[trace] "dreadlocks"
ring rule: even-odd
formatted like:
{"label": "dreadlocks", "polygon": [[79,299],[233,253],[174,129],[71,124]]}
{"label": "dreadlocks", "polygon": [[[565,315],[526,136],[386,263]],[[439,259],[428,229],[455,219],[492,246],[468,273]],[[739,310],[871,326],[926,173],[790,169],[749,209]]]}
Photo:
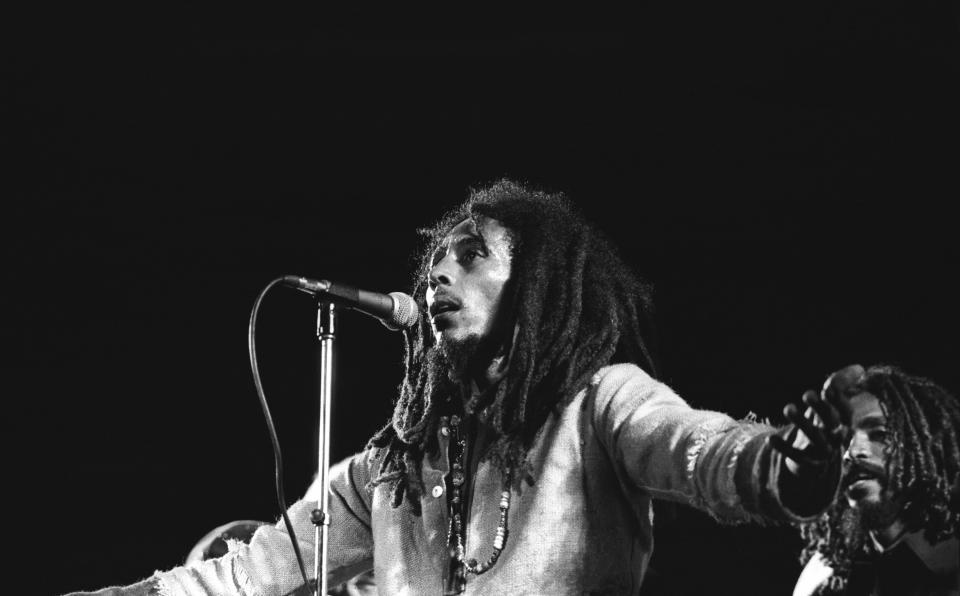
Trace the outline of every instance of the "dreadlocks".
{"label": "dreadlocks", "polygon": [[[955,398],[930,380],[909,375],[893,366],[875,366],[868,369],[858,389],[877,396],[892,436],[886,451],[886,472],[893,492],[904,497],[906,504],[900,515],[910,531],[923,530],[925,538],[932,543],[960,535],[960,504],[952,491],[960,479],[960,405]],[[801,563],[805,564],[818,551],[834,572],[827,589],[838,592],[844,590],[854,558],[871,555],[871,545],[860,522],[860,513],[841,497],[817,520],[800,528],[806,545],[801,554]]]}
{"label": "dreadlocks", "polygon": [[[472,401],[465,406],[468,415],[481,408],[498,437],[485,456],[517,482],[533,480],[526,465],[526,451],[551,410],[576,394],[602,366],[615,362],[633,362],[655,375],[652,350],[651,289],[622,260],[607,239],[581,217],[563,195],[540,192],[503,179],[486,188],[472,191],[463,204],[444,215],[434,227],[420,231],[425,240],[414,282],[414,298],[423,310],[432,257],[451,228],[470,218],[482,237],[482,217],[496,219],[510,232],[512,273],[502,303],[508,314],[508,368],[505,376],[482,402]],[[391,421],[373,436],[368,445],[381,451],[379,474],[369,485],[391,484],[394,506],[399,506],[405,494],[416,511],[422,489],[419,465],[424,454],[434,446],[440,410],[458,406],[462,389],[447,373],[451,362],[436,345],[428,322],[423,319],[405,335],[405,374]]]}

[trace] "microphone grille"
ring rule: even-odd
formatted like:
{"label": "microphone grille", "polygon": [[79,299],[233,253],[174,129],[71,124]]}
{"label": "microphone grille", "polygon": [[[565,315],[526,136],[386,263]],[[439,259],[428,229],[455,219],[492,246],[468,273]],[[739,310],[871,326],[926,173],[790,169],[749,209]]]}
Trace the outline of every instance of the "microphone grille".
{"label": "microphone grille", "polygon": [[394,299],[394,307],[390,323],[397,328],[401,329],[413,327],[418,321],[420,313],[415,300],[407,294],[399,292],[391,292],[389,295]]}

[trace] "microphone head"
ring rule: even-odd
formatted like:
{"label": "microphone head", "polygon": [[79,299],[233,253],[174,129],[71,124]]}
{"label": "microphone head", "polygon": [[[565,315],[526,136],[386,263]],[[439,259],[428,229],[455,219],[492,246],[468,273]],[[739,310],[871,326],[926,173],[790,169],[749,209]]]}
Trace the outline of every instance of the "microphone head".
{"label": "microphone head", "polygon": [[393,310],[389,320],[382,319],[385,326],[393,330],[398,330],[413,327],[418,321],[420,314],[415,299],[407,294],[399,292],[392,292],[389,294],[393,299]]}

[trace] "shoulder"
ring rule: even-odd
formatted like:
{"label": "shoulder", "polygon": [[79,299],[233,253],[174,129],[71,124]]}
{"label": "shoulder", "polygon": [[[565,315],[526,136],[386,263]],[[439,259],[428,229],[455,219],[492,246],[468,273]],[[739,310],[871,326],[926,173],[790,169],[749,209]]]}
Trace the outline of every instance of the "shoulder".
{"label": "shoulder", "polygon": [[614,364],[602,368],[592,377],[589,389],[584,396],[584,407],[591,409],[594,423],[603,427],[610,425],[616,426],[630,419],[644,418],[652,413],[671,411],[678,408],[684,410],[690,407],[670,387],[654,378],[641,368],[633,364]]}
{"label": "shoulder", "polygon": [[674,401],[679,402],[683,401],[670,387],[656,379],[637,365],[630,363],[620,363],[602,367],[592,378],[590,383],[591,389],[595,392],[597,401],[601,403],[614,399],[619,400],[625,399],[634,402],[638,405],[651,399]]}
{"label": "shoulder", "polygon": [[591,386],[608,390],[615,390],[629,383],[644,386],[649,386],[659,383],[656,380],[640,367],[631,363],[618,363],[601,367],[593,376],[590,382]]}

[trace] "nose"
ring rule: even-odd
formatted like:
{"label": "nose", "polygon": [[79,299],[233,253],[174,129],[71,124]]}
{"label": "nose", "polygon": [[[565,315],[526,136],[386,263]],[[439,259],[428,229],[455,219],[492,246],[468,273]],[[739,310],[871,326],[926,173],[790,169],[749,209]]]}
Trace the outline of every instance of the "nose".
{"label": "nose", "polygon": [[435,262],[429,271],[428,282],[429,287],[434,290],[440,285],[444,285],[448,286],[453,283],[453,279],[449,257],[445,256],[443,258]]}
{"label": "nose", "polygon": [[868,458],[870,454],[869,442],[864,433],[858,431],[854,433],[848,446],[843,455],[843,461],[850,461],[864,459]]}

